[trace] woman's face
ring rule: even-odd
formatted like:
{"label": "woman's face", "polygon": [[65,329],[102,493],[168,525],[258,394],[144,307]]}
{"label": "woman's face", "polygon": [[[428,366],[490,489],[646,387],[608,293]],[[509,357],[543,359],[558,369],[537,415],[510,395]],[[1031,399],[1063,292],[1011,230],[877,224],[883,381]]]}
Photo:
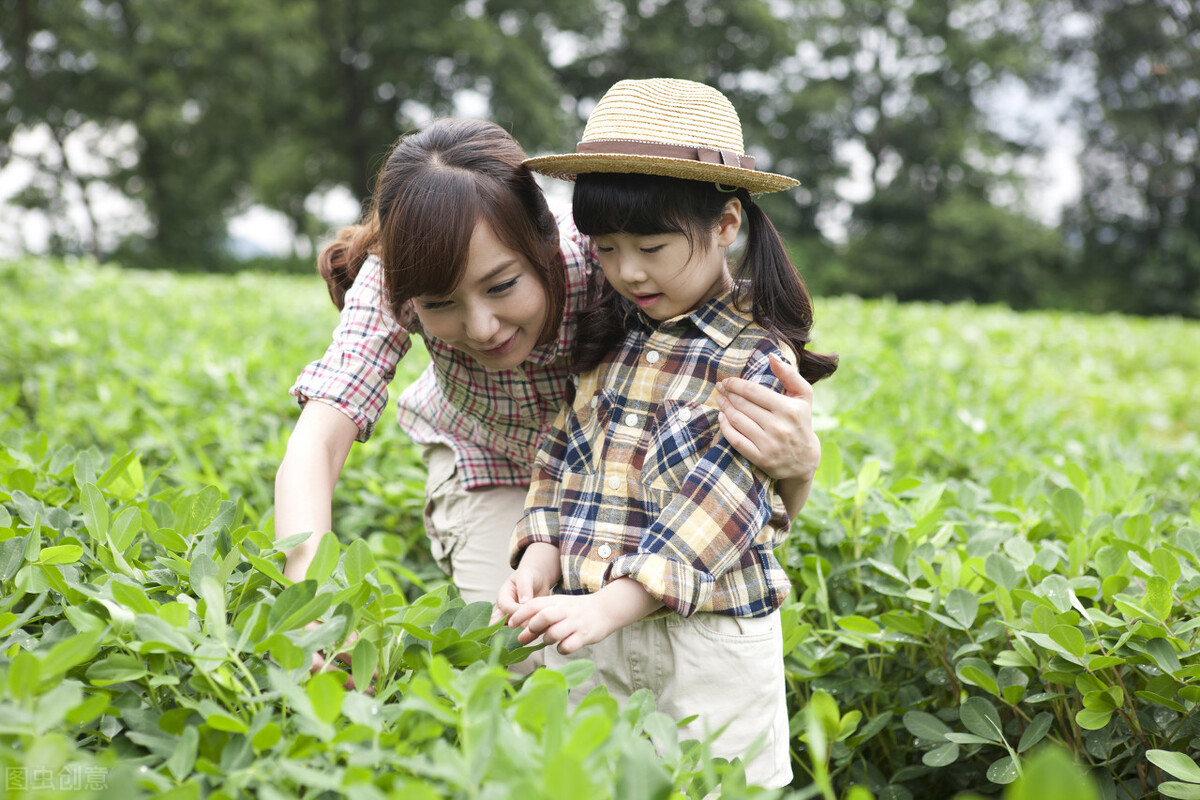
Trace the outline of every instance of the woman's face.
{"label": "woman's face", "polygon": [[548,305],[546,293],[532,266],[525,257],[504,245],[495,235],[489,223],[481,220],[476,226],[470,241],[467,262],[462,278],[451,294],[442,297],[416,296],[414,306],[426,333],[473,357],[487,370],[512,369],[521,364],[535,347],[546,324]]}

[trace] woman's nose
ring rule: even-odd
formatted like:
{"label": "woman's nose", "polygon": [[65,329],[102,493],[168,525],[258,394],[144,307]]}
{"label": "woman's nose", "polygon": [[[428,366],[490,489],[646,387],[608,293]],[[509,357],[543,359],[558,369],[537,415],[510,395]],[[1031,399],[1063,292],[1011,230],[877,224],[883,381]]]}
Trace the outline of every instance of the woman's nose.
{"label": "woman's nose", "polygon": [[468,312],[466,323],[466,331],[468,338],[474,342],[482,344],[489,343],[499,329],[499,322],[493,313],[485,307],[476,307]]}

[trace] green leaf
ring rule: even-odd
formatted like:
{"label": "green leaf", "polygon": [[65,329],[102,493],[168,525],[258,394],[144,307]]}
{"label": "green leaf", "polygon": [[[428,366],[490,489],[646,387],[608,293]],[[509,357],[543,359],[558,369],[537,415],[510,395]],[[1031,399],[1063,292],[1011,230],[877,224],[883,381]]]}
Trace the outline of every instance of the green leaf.
{"label": "green leaf", "polygon": [[1180,800],[1200,800],[1200,785],[1171,781],[1158,784],[1157,789],[1163,796]]}
{"label": "green leaf", "polygon": [[305,578],[315,580],[318,585],[323,584],[329,578],[337,564],[340,553],[340,544],[336,536],[331,533],[326,533],[320,540],[315,554],[306,571]]}
{"label": "green leaf", "polygon": [[176,652],[188,654],[193,653],[193,645],[186,635],[179,629],[157,616],[146,614],[138,614],[135,619],[135,629],[139,638],[142,652]]}
{"label": "green leaf", "polygon": [[352,654],[351,661],[352,675],[355,687],[360,691],[366,691],[371,684],[373,676],[379,665],[379,654],[375,644],[361,637],[355,644]]}
{"label": "green leaf", "polygon": [[936,768],[940,767],[944,767],[954,763],[959,757],[960,749],[958,745],[953,743],[947,743],[927,752],[922,755],[922,762],[927,766]]}
{"label": "green leaf", "polygon": [[978,612],[978,598],[971,592],[962,588],[954,588],[947,595],[944,606],[947,613],[958,623],[962,630],[968,630],[974,622]]}
{"label": "green leaf", "polygon": [[1040,712],[1028,725],[1023,732],[1017,747],[1017,753],[1024,753],[1043,739],[1053,725],[1054,717],[1050,712]]}
{"label": "green leaf", "polygon": [[1146,757],[1155,765],[1176,778],[1193,783],[1200,783],[1200,766],[1184,753],[1157,749],[1146,750]]}
{"label": "green leaf", "polygon": [[881,631],[880,627],[873,621],[867,618],[856,615],[852,615],[839,618],[835,621],[842,628],[853,633],[861,634],[867,636],[873,636],[878,635]]}
{"label": "green leaf", "polygon": [[177,781],[181,781],[190,775],[197,759],[199,740],[199,733],[197,729],[189,726],[183,730],[178,740],[174,751],[166,762],[167,769]]}
{"label": "green leaf", "polygon": [[999,743],[1003,741],[1001,720],[994,706],[986,700],[980,697],[970,697],[961,704],[960,711],[960,718],[964,725],[970,732],[987,739],[992,742]]}
{"label": "green leaf", "polygon": [[1016,588],[1020,579],[1020,573],[1010,560],[999,553],[990,553],[985,560],[985,573],[990,580],[1008,590]]}
{"label": "green leaf", "polygon": [[1156,575],[1149,578],[1146,582],[1146,593],[1143,606],[1160,621],[1169,618],[1173,603],[1172,593],[1170,585],[1165,578]]}
{"label": "green leaf", "polygon": [[348,584],[352,586],[361,582],[367,574],[376,569],[376,563],[368,545],[361,539],[355,539],[347,549],[344,555],[344,569]]}
{"label": "green leaf", "polygon": [[1081,658],[1086,653],[1086,643],[1083,633],[1076,627],[1065,625],[1057,625],[1050,630],[1049,634],[1050,638],[1067,652],[1077,658]]}
{"label": "green leaf", "polygon": [[1062,575],[1053,574],[1044,579],[1038,587],[1038,592],[1052,603],[1056,610],[1060,613],[1068,612],[1072,606],[1070,585]]}
{"label": "green leaf", "polygon": [[305,690],[317,718],[326,723],[332,724],[339,715],[345,695],[343,684],[346,678],[345,674],[337,670],[319,672],[308,681]]}
{"label": "green leaf", "polygon": [[279,584],[286,587],[293,585],[293,582],[285,576],[273,562],[265,558],[243,551],[246,558],[257,570]]}
{"label": "green leaf", "polygon": [[77,545],[62,545],[42,549],[36,563],[46,565],[75,563],[81,559],[83,552],[82,547]]}
{"label": "green leaf", "polygon": [[110,540],[118,552],[124,552],[130,545],[141,528],[141,514],[139,509],[130,507],[126,509],[119,514],[113,522],[109,534]]}
{"label": "green leaf", "polygon": [[1012,757],[1007,754],[991,764],[987,771],[987,778],[994,783],[1004,785],[1011,783],[1017,779],[1019,774],[1017,766]]}
{"label": "green leaf", "polygon": [[1082,709],[1076,713],[1075,718],[1080,727],[1089,730],[1098,730],[1104,728],[1109,722],[1112,716],[1113,711],[1095,711],[1086,709]]}
{"label": "green leaf", "polygon": [[211,729],[233,733],[244,734],[248,733],[249,729],[245,722],[229,714],[222,711],[214,711],[206,716],[205,723]]}
{"label": "green leaf", "polygon": [[1065,487],[1056,491],[1051,497],[1050,504],[1068,534],[1075,534],[1081,532],[1084,510],[1084,501],[1079,492],[1072,488]]}
{"label": "green leaf", "polygon": [[83,485],[81,492],[81,502],[85,526],[90,536],[97,541],[103,542],[108,532],[109,522],[109,510],[101,492],[93,483]]}
{"label": "green leaf", "polygon": [[904,714],[902,720],[905,727],[910,733],[921,739],[929,741],[944,741],[946,736],[951,730],[945,723],[935,716],[926,712],[916,711],[909,711]]}
{"label": "green leaf", "polygon": [[144,662],[131,655],[120,653],[115,653],[102,660],[92,663],[86,672],[87,679],[94,685],[103,687],[127,681],[138,680],[149,673]]}
{"label": "green leaf", "polygon": [[0,542],[0,581],[10,581],[24,563],[27,542],[25,537],[17,536]]}
{"label": "green leaf", "polygon": [[332,595],[326,594],[316,595],[316,582],[312,580],[305,580],[292,585],[282,591],[273,605],[268,618],[268,631],[273,632],[291,630],[302,627],[315,620],[328,609],[332,602]]}
{"label": "green leaf", "polygon": [[41,678],[43,680],[65,673],[77,665],[90,661],[99,650],[99,642],[104,633],[102,628],[73,636],[57,643],[43,656],[39,657]]}

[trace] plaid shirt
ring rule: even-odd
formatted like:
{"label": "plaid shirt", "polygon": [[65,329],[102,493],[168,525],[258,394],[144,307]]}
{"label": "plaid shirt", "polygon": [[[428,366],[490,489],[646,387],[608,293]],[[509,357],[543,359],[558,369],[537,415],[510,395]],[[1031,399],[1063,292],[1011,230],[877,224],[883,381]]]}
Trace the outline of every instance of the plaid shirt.
{"label": "plaid shirt", "polygon": [[368,440],[384,410],[398,361],[410,350],[410,334],[422,334],[432,363],[399,397],[397,414],[400,425],[418,444],[441,443],[452,447],[465,488],[493,485],[527,486],[539,443],[565,401],[578,311],[584,306],[589,280],[598,269],[588,240],[576,231],[569,212],[559,217],[560,244],[566,275],[566,302],[557,338],[534,349],[519,369],[487,371],[475,360],[424,332],[410,300],[397,322],[384,304],[380,260],[370,256],[346,296],[339,323],[326,354],[303,371],[290,391],[301,405],[315,399],[343,411],[359,428],[358,442]]}
{"label": "plaid shirt", "polygon": [[778,352],[791,362],[791,349],[777,345],[749,314],[734,307],[728,294],[709,301],[695,312],[653,325],[629,304],[626,339],[596,368],[580,376],[574,405],[563,408],[540,452],[523,519],[514,531],[511,554],[513,566],[532,542],[552,543],[560,549],[565,594],[594,593],[614,578],[632,577],[671,610],[687,617],[698,611],[748,617],[765,616],[783,603],[791,583],[772,552],[786,537],[790,521],[772,480],[739,454],[719,432],[716,383],[734,375],[782,390],[769,367],[768,353]]}

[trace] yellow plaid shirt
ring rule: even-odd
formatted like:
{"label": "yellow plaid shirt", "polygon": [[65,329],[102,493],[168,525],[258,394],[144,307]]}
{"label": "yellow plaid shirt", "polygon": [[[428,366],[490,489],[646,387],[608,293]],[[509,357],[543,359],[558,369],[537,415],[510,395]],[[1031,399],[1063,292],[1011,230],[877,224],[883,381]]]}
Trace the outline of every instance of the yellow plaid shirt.
{"label": "yellow plaid shirt", "polygon": [[563,575],[561,591],[571,594],[593,593],[615,578],[632,577],[671,610],[687,617],[698,611],[745,617],[765,616],[782,604],[791,586],[773,551],[785,540],[790,522],[773,480],[738,453],[719,430],[716,383],[726,377],[739,377],[782,390],[769,366],[768,354],[774,351],[793,363],[791,349],[779,344],[726,294],[707,302],[693,313],[654,324],[628,303],[625,341],[596,368],[579,377],[575,401],[560,412],[538,454],[524,516],[513,534],[511,557],[515,567],[528,544],[545,541],[560,548]]}

